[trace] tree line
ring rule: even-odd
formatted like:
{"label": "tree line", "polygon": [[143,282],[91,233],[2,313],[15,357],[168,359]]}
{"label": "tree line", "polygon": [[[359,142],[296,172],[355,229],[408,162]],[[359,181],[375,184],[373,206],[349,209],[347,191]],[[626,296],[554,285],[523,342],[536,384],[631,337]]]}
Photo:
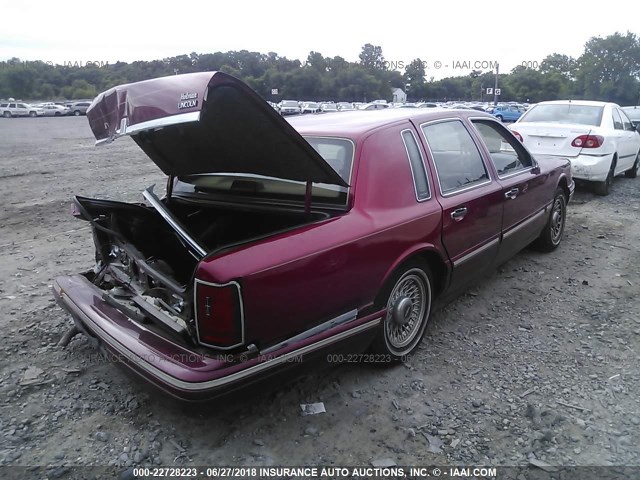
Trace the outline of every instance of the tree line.
{"label": "tree line", "polygon": [[[362,48],[358,61],[350,62],[339,56],[327,57],[312,50],[304,62],[289,59],[272,52],[266,54],[244,50],[201,54],[193,53],[151,61],[117,62],[113,64],[68,61],[59,66],[41,61],[25,61],[15,58],[0,63],[0,98],[13,98],[25,100],[88,99],[113,86],[162,76],[201,71],[223,71],[243,80],[267,100],[277,101],[281,99],[353,101],[367,102],[376,99],[391,99],[391,88],[396,87],[407,91],[410,101],[493,100],[493,96],[482,94],[494,85],[495,72],[475,70],[465,76],[450,77],[439,80],[429,77],[423,61],[416,57],[402,72],[389,68],[392,63],[385,60],[381,46],[366,44]],[[582,99],[612,101],[624,105],[640,103],[640,37],[630,32],[623,34],[617,32],[605,37],[593,37],[586,42],[582,55],[577,58],[558,53],[549,54],[537,68],[519,66],[499,75],[500,101],[536,102],[557,99]],[[272,89],[278,89],[277,95],[272,95]]]}

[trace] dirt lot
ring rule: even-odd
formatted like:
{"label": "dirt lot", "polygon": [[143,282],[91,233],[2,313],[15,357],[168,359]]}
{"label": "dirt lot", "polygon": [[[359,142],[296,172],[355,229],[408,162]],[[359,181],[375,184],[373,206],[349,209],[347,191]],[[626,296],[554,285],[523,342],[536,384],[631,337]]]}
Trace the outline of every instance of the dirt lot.
{"label": "dirt lot", "polygon": [[[164,176],[128,138],[96,149],[85,117],[76,118],[0,119],[0,189],[4,201],[0,213],[0,252],[3,258],[0,285],[0,465],[49,466],[22,471],[21,478],[67,478],[70,465],[109,465],[128,476],[134,465],[368,465],[387,458],[399,465],[525,465],[538,461],[556,465],[640,465],[640,257],[637,243],[640,236],[640,179],[616,178],[611,196],[602,198],[580,188],[570,208],[563,243],[557,251],[547,255],[525,251],[434,315],[422,345],[406,365],[386,369],[356,363],[311,371],[269,393],[250,391],[243,400],[194,408],[170,400],[99,356],[83,336],[76,337],[65,351],[55,346],[72,321],[53,301],[50,286],[54,276],[87,270],[93,263],[93,247],[89,227],[68,215],[72,194],[142,201],[141,191],[151,184],[164,185]],[[326,413],[302,417],[300,403],[324,402]]]}

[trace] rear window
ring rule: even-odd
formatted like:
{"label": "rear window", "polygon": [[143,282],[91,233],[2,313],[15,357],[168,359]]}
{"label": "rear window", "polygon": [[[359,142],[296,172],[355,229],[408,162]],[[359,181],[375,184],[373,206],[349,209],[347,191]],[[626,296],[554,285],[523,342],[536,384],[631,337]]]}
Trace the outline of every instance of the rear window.
{"label": "rear window", "polygon": [[604,106],[582,105],[568,103],[566,104],[557,104],[537,105],[533,107],[521,117],[520,122],[572,124],[580,124],[597,126],[601,124]]}
{"label": "rear window", "polygon": [[632,107],[631,108],[623,107],[623,109],[622,109],[626,114],[632,121],[636,122],[640,121],[640,108],[636,108]]}
{"label": "rear window", "polygon": [[[279,202],[287,204],[299,204],[304,202],[306,190],[305,182],[247,174],[224,173],[218,174],[207,174],[191,175],[180,177],[174,188],[174,193],[189,194],[204,194],[222,200],[228,200],[233,201],[241,198]],[[347,184],[351,185],[354,151],[354,144],[349,140],[341,138],[315,137],[304,137],[310,144],[339,175]],[[343,209],[347,206],[349,188],[331,184],[314,183],[312,187],[312,204]]]}

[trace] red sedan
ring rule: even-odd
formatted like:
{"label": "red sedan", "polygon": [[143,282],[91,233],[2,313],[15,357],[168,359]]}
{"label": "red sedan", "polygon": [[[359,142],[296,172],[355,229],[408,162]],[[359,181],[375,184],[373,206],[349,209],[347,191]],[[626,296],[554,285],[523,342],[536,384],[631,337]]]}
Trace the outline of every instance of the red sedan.
{"label": "red sedan", "polygon": [[65,342],[80,330],[149,381],[182,398],[207,398],[275,373],[296,360],[346,347],[353,352],[369,350],[377,361],[400,361],[417,347],[424,334],[435,299],[457,291],[531,243],[545,251],[555,250],[562,238],[567,204],[575,189],[567,159],[535,157],[494,117],[477,111],[429,109],[391,109],[335,115],[296,117],[287,122],[244,83],[221,72],[208,72],[161,78],[117,87],[98,96],[86,114],[99,144],[128,134],[168,177],[166,196],[158,198],[151,187],[144,192],[145,205],[75,197],[75,215],[92,223],[97,263],[89,272],[55,279],[54,294],[76,321]]}

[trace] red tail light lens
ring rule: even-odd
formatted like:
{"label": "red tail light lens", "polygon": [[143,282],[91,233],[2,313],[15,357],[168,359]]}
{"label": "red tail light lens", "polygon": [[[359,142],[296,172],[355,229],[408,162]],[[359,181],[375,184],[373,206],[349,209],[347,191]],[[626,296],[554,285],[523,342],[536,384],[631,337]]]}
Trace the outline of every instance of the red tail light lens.
{"label": "red tail light lens", "polygon": [[524,142],[523,138],[520,133],[514,130],[512,130],[513,135],[522,143]]}
{"label": "red tail light lens", "polygon": [[604,142],[604,137],[596,135],[580,135],[574,139],[571,145],[575,147],[586,148],[597,148],[601,146]]}
{"label": "red tail light lens", "polygon": [[199,343],[205,345],[220,348],[227,349],[239,346],[244,343],[243,315],[239,284],[233,282],[222,285],[207,283],[196,280],[195,287],[195,317]]}

